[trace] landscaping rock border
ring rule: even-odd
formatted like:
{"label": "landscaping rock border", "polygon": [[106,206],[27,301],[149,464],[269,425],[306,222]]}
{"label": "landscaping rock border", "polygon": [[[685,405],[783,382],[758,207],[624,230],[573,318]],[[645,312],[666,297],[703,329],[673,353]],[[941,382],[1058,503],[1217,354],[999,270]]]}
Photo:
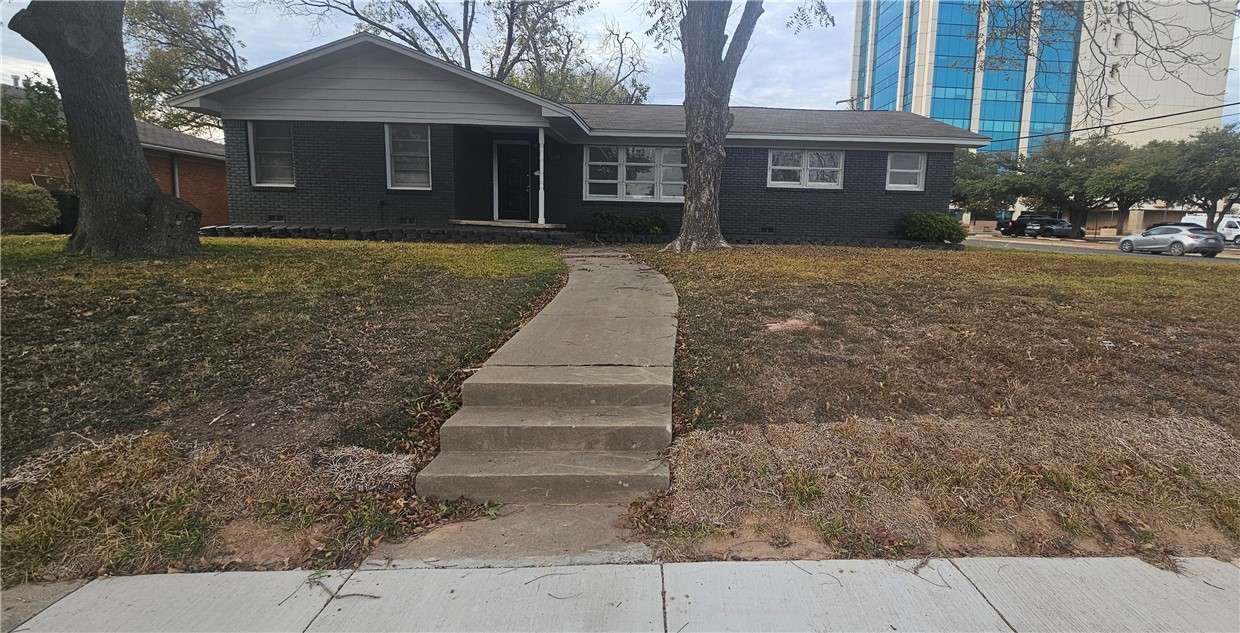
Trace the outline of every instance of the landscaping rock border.
{"label": "landscaping rock border", "polygon": [[[201,227],[199,234],[208,237],[248,237],[420,242],[569,245],[585,243],[612,244],[665,244],[673,238],[669,235],[607,234],[584,232],[527,230],[521,229],[458,227],[376,227],[268,224],[262,225],[242,224]],[[938,244],[895,239],[853,238],[812,238],[763,235],[731,235],[726,237],[732,244],[755,244],[845,246],[948,250],[965,250],[961,244]]]}

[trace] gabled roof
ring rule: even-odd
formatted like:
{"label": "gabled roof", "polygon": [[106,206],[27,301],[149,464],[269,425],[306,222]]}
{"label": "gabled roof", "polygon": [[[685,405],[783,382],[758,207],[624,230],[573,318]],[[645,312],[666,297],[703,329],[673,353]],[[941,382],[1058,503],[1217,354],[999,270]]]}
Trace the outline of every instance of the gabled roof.
{"label": "gabled roof", "polygon": [[[575,122],[573,137],[684,137],[684,108],[679,105],[560,104],[425,54],[403,45],[369,33],[359,33],[191,91],[169,100],[170,105],[217,115],[221,114],[221,102],[257,86],[262,86],[354,54],[358,47],[378,47],[502,92],[541,107],[543,117],[561,117]],[[731,107],[736,121],[727,139],[747,141],[856,142],[903,144],[933,144],[963,147],[981,147],[991,142],[988,137],[908,112],[828,110],[807,110],[753,107]]]}
{"label": "gabled roof", "polygon": [[[731,106],[734,122],[729,138],[810,137],[853,139],[871,141],[898,138],[955,140],[967,145],[986,144],[990,138],[916,114],[896,111],[814,110]],[[639,105],[567,104],[587,122],[593,134],[604,135],[614,132],[623,134],[655,132],[683,134],[685,127],[684,107],[677,105]]]}
{"label": "gabled roof", "polygon": [[553,113],[573,120],[586,132],[588,128],[575,112],[561,104],[538,96],[494,79],[419,52],[411,48],[369,33],[358,33],[188,92],[168,100],[169,105],[207,112],[212,106],[212,97],[235,89],[260,79],[279,76],[299,66],[338,54],[359,46],[375,46],[404,55],[417,61],[461,77],[484,84],[489,87],[526,101]]}
{"label": "gabled roof", "polygon": [[[222,144],[139,120],[135,120],[141,146],[148,149],[213,158],[225,159],[225,148]],[[22,88],[3,83],[0,87],[0,95],[12,99],[25,99],[25,93]]]}

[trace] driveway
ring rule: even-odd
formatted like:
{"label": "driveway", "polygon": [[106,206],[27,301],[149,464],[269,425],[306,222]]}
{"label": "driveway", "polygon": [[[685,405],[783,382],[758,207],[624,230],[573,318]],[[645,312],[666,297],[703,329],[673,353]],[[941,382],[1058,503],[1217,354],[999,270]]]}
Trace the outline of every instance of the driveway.
{"label": "driveway", "polygon": [[1231,246],[1214,258],[1207,258],[1196,255],[1188,255],[1176,258],[1168,255],[1144,253],[1124,253],[1118,250],[1118,241],[1097,241],[1051,238],[1015,238],[981,234],[968,237],[962,244],[973,247],[1041,251],[1074,254],[1109,255],[1128,258],[1156,259],[1166,261],[1205,262],[1213,264],[1225,263],[1240,264],[1240,249]]}

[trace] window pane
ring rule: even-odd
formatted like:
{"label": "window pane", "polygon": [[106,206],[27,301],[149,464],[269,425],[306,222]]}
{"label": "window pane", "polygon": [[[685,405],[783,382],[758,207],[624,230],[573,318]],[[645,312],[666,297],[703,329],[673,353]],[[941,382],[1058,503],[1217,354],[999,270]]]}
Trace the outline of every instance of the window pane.
{"label": "window pane", "polygon": [[798,167],[802,165],[803,152],[794,152],[773,150],[771,153],[771,166],[787,166]]}
{"label": "window pane", "polygon": [[654,182],[648,183],[626,183],[625,188],[625,193],[626,197],[641,198],[652,198],[654,195]]}
{"label": "window pane", "polygon": [[662,194],[663,198],[682,198],[684,194],[684,185],[678,184],[662,184]]}
{"label": "window pane", "polygon": [[588,176],[589,180],[597,180],[614,181],[618,180],[618,166],[614,165],[590,165],[588,169]]}
{"label": "window pane", "polygon": [[664,166],[662,169],[662,182],[685,182],[685,168],[681,167],[672,167]]}
{"label": "window pane", "polygon": [[654,148],[638,148],[630,147],[626,148],[625,160],[627,164],[633,164],[637,163],[644,164],[652,164],[656,162],[656,154]]}
{"label": "window pane", "polygon": [[890,161],[889,165],[891,169],[920,170],[921,166],[921,158],[919,154],[900,154],[894,153],[890,155]]}
{"label": "window pane", "polygon": [[405,171],[429,171],[429,157],[423,156],[399,156],[395,155],[391,157],[393,170],[398,172]]}
{"label": "window pane", "polygon": [[889,184],[894,185],[899,185],[916,186],[920,184],[920,175],[918,172],[906,171],[893,171],[889,173]]}
{"label": "window pane", "polygon": [[619,156],[619,148],[615,147],[589,147],[589,162],[617,163]]}
{"label": "window pane", "polygon": [[400,154],[408,154],[424,156],[429,156],[429,149],[427,141],[399,140],[391,140],[391,152],[393,155]]}
{"label": "window pane", "polygon": [[257,175],[257,179],[259,183],[273,184],[291,184],[294,182],[293,177],[293,170],[291,166],[260,166]]}
{"label": "window pane", "polygon": [[278,152],[291,153],[292,149],[291,143],[291,139],[287,137],[265,137],[256,135],[255,142],[255,152]]}
{"label": "window pane", "polygon": [[842,155],[837,152],[809,152],[809,167],[824,167],[837,168],[841,166]]}
{"label": "window pane", "polygon": [[429,171],[398,171],[393,173],[392,182],[394,186],[409,187],[425,187],[430,185],[430,176]]}
{"label": "window pane", "polygon": [[590,183],[588,186],[589,195],[594,196],[599,196],[616,197],[618,190],[618,184],[614,183]]}
{"label": "window pane", "polygon": [[281,121],[254,121],[252,124],[255,137],[282,138],[288,138],[291,136],[289,123]]}
{"label": "window pane", "polygon": [[626,181],[654,182],[655,178],[654,166],[646,166],[626,164],[625,173],[625,177]]}
{"label": "window pane", "polygon": [[662,161],[664,165],[673,164],[686,164],[685,155],[685,150],[682,148],[665,148],[661,151],[663,152]]}
{"label": "window pane", "polygon": [[771,182],[788,183],[800,183],[801,177],[801,170],[771,169]]}
{"label": "window pane", "polygon": [[388,126],[392,141],[401,140],[408,140],[427,141],[429,137],[429,126],[425,124],[392,124]]}
{"label": "window pane", "polygon": [[829,184],[834,185],[839,184],[839,178],[840,170],[827,170],[811,169],[808,173],[808,182],[818,184]]}

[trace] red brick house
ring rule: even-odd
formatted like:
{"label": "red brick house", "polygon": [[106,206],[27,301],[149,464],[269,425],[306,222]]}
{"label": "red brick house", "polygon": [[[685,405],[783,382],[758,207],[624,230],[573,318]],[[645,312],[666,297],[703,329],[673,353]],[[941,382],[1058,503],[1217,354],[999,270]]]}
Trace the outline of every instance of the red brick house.
{"label": "red brick house", "polygon": [[[136,120],[139,138],[150,169],[164,192],[181,198],[197,206],[202,212],[202,226],[229,224],[225,168],[225,148],[222,144]],[[11,132],[6,124],[0,127],[0,179],[35,183],[53,188],[72,179],[68,147],[25,139]],[[20,88],[6,84],[2,86],[4,97],[21,99],[24,95]]]}

